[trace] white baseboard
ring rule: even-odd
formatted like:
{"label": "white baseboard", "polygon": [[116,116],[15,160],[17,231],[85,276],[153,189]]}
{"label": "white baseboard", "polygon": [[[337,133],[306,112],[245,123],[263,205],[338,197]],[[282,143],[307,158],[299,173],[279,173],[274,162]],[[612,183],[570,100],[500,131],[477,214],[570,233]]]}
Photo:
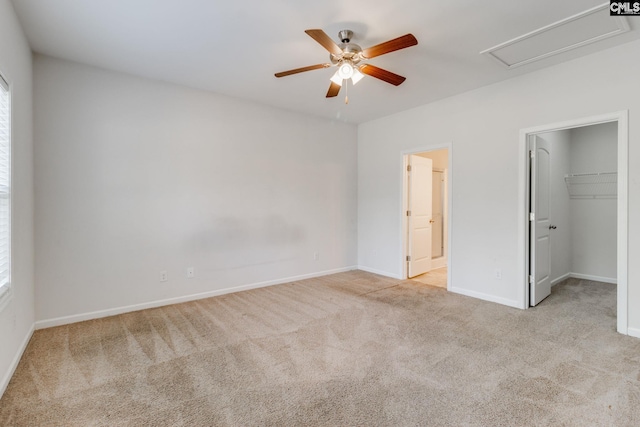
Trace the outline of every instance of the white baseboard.
{"label": "white baseboard", "polygon": [[357,269],[360,270],[379,275],[396,279],[403,280],[403,278],[399,275],[367,267],[359,265],[358,264]]}
{"label": "white baseboard", "polygon": [[456,287],[451,287],[448,291],[455,293],[475,298],[508,306],[516,308],[522,308],[520,303],[516,300],[512,300],[478,292],[460,288]]}
{"label": "white baseboard", "polygon": [[23,340],[11,363],[8,370],[5,374],[0,383],[0,399],[5,391],[12,377],[31,338],[35,330],[35,325],[32,325],[29,331]]}
{"label": "white baseboard", "polygon": [[432,260],[432,267],[431,265],[432,270],[433,270],[445,267],[447,266],[447,261],[446,257],[441,257],[433,259]]}
{"label": "white baseboard", "polygon": [[627,328],[627,335],[632,336],[630,337],[640,338],[640,329],[634,328]]}
{"label": "white baseboard", "polygon": [[617,284],[617,279],[615,278],[611,278],[591,275],[576,273],[569,273],[570,277],[578,279],[594,281],[602,282],[606,283]]}
{"label": "white baseboard", "polygon": [[242,291],[270,286],[339,273],[357,269],[356,265],[341,268],[301,275],[233,287],[178,297],[138,304],[67,316],[50,319],[40,320],[35,323],[35,329],[41,329],[69,324],[83,321],[101,318],[136,311],[197,300]]}
{"label": "white baseboard", "polygon": [[552,287],[565,280],[572,277],[572,273],[567,273],[551,281],[551,285]]}
{"label": "white baseboard", "polygon": [[617,284],[617,279],[613,278],[583,274],[570,272],[565,274],[558,278],[551,281],[551,286],[554,286],[563,281],[569,278],[574,278],[584,280],[596,281],[606,283]]}

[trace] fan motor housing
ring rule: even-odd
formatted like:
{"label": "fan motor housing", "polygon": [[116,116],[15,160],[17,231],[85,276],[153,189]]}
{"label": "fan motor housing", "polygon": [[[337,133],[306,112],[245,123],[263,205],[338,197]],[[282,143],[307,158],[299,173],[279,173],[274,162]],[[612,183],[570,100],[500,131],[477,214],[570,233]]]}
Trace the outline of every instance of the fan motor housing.
{"label": "fan motor housing", "polygon": [[362,49],[359,45],[349,42],[353,36],[353,32],[350,30],[341,30],[338,34],[339,39],[343,42],[338,45],[343,52],[339,55],[330,54],[330,59],[333,64],[337,64],[345,60],[347,60],[355,64],[359,63],[363,59],[361,55]]}

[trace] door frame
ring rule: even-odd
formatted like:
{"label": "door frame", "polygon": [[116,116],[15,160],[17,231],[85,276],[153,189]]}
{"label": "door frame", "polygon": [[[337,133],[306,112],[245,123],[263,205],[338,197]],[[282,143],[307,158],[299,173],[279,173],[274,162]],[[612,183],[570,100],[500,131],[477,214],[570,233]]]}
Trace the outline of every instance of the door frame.
{"label": "door frame", "polygon": [[519,192],[518,225],[518,259],[521,282],[518,291],[521,308],[525,309],[529,308],[529,234],[530,166],[528,150],[530,136],[544,133],[612,122],[617,122],[618,126],[617,161],[618,166],[617,227],[617,331],[622,334],[628,335],[628,110],[621,111],[521,129],[519,139]]}
{"label": "door frame", "polygon": [[[449,211],[448,206],[448,193],[443,191],[443,196],[444,200],[442,201],[443,215],[442,221],[443,223],[443,229],[442,256],[437,258],[433,258],[433,261],[443,259],[445,264],[448,265],[448,239],[444,239],[444,236],[448,236],[448,218],[447,216]],[[444,188],[448,190],[448,166],[446,169],[440,169],[434,168],[434,172],[441,173],[444,183]],[[442,266],[438,267],[431,267],[434,269],[442,268]]]}
{"label": "door frame", "polygon": [[400,222],[401,233],[399,242],[402,256],[400,262],[401,279],[408,279],[408,271],[406,258],[408,253],[408,223],[406,213],[408,209],[408,181],[407,170],[409,155],[442,150],[446,149],[448,152],[448,164],[446,176],[447,188],[446,218],[447,222],[447,290],[450,291],[452,287],[452,233],[453,229],[452,208],[452,196],[453,192],[452,177],[452,161],[453,157],[452,142],[442,144],[419,147],[401,151],[400,166],[401,182],[401,189]]}

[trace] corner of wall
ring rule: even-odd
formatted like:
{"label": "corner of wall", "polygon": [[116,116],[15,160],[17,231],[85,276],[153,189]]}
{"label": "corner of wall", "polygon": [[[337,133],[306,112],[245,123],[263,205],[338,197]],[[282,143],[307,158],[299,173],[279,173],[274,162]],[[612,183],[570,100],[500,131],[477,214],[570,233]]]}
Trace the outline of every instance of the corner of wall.
{"label": "corner of wall", "polygon": [[35,330],[35,324],[33,324],[30,329],[26,335],[23,339],[14,356],[4,375],[0,381],[0,398],[2,397],[8,386],[11,380],[11,379],[17,368],[24,352]]}

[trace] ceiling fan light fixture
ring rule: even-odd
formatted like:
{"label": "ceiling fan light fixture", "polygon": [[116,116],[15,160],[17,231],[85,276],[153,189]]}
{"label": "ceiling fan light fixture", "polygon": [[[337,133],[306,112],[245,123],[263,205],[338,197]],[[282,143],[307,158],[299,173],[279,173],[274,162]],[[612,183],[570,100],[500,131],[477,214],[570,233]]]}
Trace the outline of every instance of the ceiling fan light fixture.
{"label": "ceiling fan light fixture", "polygon": [[332,77],[330,79],[332,82],[342,87],[343,79],[339,74],[339,71],[336,71]]}
{"label": "ceiling fan light fixture", "polygon": [[360,72],[357,68],[354,68],[354,70],[353,74],[351,78],[352,82],[353,85],[357,84],[364,76],[364,74]]}
{"label": "ceiling fan light fixture", "polygon": [[354,69],[353,65],[349,62],[344,62],[339,65],[337,73],[343,79],[348,79],[352,77],[354,73]]}

